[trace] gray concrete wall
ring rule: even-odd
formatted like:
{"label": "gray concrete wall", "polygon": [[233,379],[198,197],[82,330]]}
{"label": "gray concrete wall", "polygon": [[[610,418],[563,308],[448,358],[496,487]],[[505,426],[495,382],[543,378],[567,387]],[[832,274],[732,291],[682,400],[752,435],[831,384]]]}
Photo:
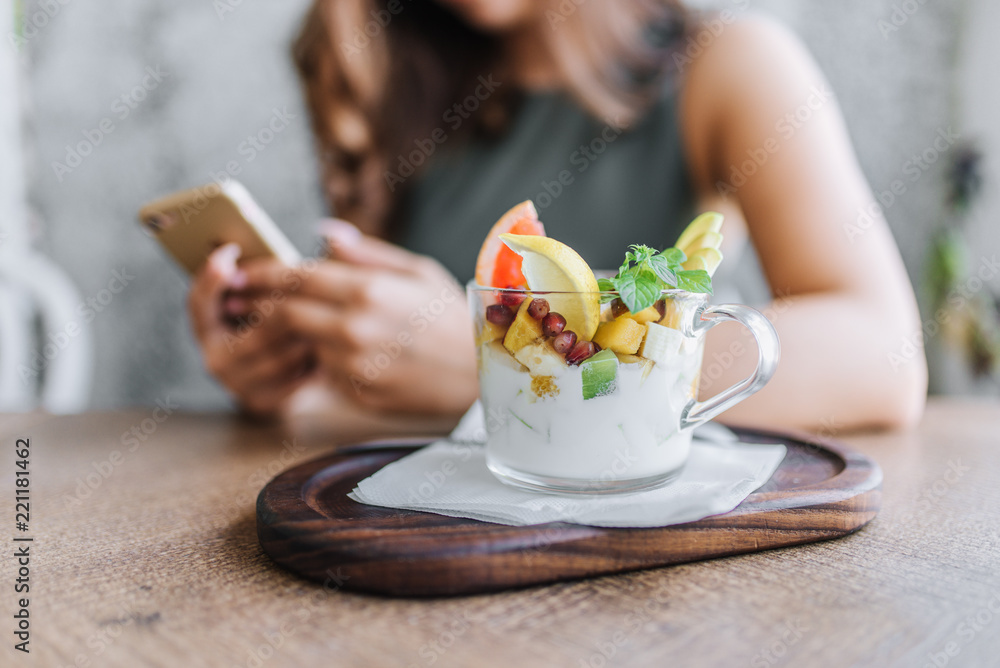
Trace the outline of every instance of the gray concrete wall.
{"label": "gray concrete wall", "polygon": [[[240,178],[301,248],[310,246],[312,221],[322,212],[306,120],[288,55],[288,42],[308,1],[243,2],[104,0],[98,3],[72,2],[62,7],[28,40],[30,113],[30,200],[43,228],[44,248],[68,270],[86,298],[101,298],[116,268],[133,276],[125,289],[111,298],[94,322],[98,344],[96,381],[92,403],[96,407],[152,402],[167,395],[191,407],[211,408],[225,404],[224,396],[201,371],[183,311],[186,281],[137,228],[133,214],[140,203],[156,195],[205,182],[232,160],[240,165]],[[995,90],[988,96],[974,82],[995,74],[997,18],[994,0],[969,0],[982,17],[971,22],[962,18],[963,2],[927,2],[890,34],[879,28],[879,20],[891,22],[897,0],[760,0],[751,3],[753,10],[770,11],[791,24],[804,38],[827,73],[843,107],[866,175],[876,190],[886,189],[900,174],[910,156],[930,146],[938,129],[956,125],[987,133],[1000,115]],[[914,280],[920,277],[929,234],[945,217],[942,159],[886,211]],[[288,108],[298,119],[252,160],[239,150],[242,142],[265,126],[275,108]],[[975,225],[976,244],[1000,248],[996,184]],[[52,162],[67,163],[67,146],[89,141],[104,119],[114,128],[72,172],[57,174]],[[959,54],[961,31],[980,35],[976,52]],[[216,7],[228,5],[234,10],[219,16]],[[31,0],[29,20],[40,4]],[[161,73],[156,79],[147,77],[148,68]],[[961,62],[965,79],[954,76]]]}
{"label": "gray concrete wall", "polygon": [[[218,408],[226,397],[202,371],[184,313],[186,279],[140,231],[134,215],[142,202],[178,189],[202,185],[232,162],[242,171],[238,177],[302,249],[310,244],[312,224],[322,212],[307,122],[287,48],[306,4],[304,0],[228,3],[234,10],[220,15],[209,1],[199,0],[152,1],[104,0],[66,4],[28,43],[32,110],[29,127],[33,165],[29,198],[44,229],[44,248],[66,268],[96,313],[97,369],[92,404],[96,407],[152,402],[168,395],[189,407]],[[276,108],[296,117],[264,150],[254,154],[244,142],[267,126]],[[128,285],[116,295],[109,291],[115,270],[127,277]],[[78,164],[67,148],[87,152],[87,143],[96,145]],[[28,20],[41,4],[32,2]]]}
{"label": "gray concrete wall", "polygon": [[959,124],[970,138],[974,139],[985,154],[984,168],[985,186],[980,203],[972,212],[968,230],[973,248],[998,250],[998,229],[1000,225],[1000,72],[1000,40],[996,39],[1000,26],[1000,2],[979,0],[969,4],[962,22],[963,39],[958,56],[959,66],[956,79],[956,114]]}
{"label": "gray concrete wall", "polygon": [[[24,243],[26,235],[26,187],[24,161],[22,150],[21,98],[22,70],[19,63],[19,52],[5,39],[0,49],[0,148],[0,227],[0,244],[7,244],[8,249],[16,243]],[[15,16],[6,6],[0,15],[0,35],[7,36],[16,35]]]}

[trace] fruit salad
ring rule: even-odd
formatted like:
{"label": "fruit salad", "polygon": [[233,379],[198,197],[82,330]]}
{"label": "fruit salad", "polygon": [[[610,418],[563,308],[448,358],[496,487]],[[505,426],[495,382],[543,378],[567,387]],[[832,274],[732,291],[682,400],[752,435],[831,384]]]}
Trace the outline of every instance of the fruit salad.
{"label": "fruit salad", "polygon": [[581,256],[565,244],[546,236],[533,205],[528,201],[512,209],[492,229],[477,260],[476,284],[470,286],[470,298],[475,316],[482,400],[492,420],[487,446],[490,469],[503,480],[523,486],[586,492],[588,488],[621,491],[674,477],[687,459],[691,432],[679,432],[680,415],[697,394],[704,340],[692,327],[711,290],[711,277],[721,262],[721,215],[705,214],[689,225],[673,248],[658,251],[642,246],[630,247],[617,274],[598,278]]}

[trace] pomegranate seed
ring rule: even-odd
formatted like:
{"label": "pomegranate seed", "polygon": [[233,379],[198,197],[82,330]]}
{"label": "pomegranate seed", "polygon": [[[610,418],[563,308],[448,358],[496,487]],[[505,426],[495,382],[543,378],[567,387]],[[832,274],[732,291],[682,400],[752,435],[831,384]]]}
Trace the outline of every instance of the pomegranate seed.
{"label": "pomegranate seed", "polygon": [[486,319],[493,324],[503,327],[509,326],[513,321],[515,317],[515,312],[508,306],[503,304],[489,305],[486,310]]}
{"label": "pomegranate seed", "polygon": [[544,335],[550,338],[555,337],[564,331],[566,324],[565,318],[560,314],[553,312],[549,312],[542,320],[542,328]]}
{"label": "pomegranate seed", "polygon": [[586,341],[579,341],[566,356],[567,362],[572,365],[578,365],[599,352],[599,347],[592,342]]}
{"label": "pomegranate seed", "polygon": [[553,343],[553,347],[556,352],[564,355],[568,353],[573,349],[577,342],[577,337],[574,332],[567,330],[555,336]]}
{"label": "pomegranate seed", "polygon": [[657,301],[654,305],[661,319],[665,317],[666,309],[665,300],[662,299]]}
{"label": "pomegranate seed", "polygon": [[621,316],[629,312],[629,310],[624,303],[620,298],[615,298],[611,303],[611,311],[612,315],[616,318]]}
{"label": "pomegranate seed", "polygon": [[499,296],[499,300],[501,304],[511,307],[518,307],[523,302],[526,297],[523,293],[513,292],[501,292]]}
{"label": "pomegranate seed", "polygon": [[532,300],[527,309],[530,316],[536,320],[540,320],[548,314],[550,309],[549,304],[545,299],[536,298]]}

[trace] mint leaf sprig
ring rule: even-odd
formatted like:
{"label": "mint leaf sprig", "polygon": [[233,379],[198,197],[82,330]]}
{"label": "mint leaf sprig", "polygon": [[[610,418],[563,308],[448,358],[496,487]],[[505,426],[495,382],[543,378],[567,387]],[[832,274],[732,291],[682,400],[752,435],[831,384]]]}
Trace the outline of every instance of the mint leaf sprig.
{"label": "mint leaf sprig", "polygon": [[[626,253],[624,261],[615,277],[598,279],[598,286],[602,292],[616,291],[630,312],[637,313],[655,304],[664,289],[679,289],[691,292],[712,294],[711,276],[703,269],[685,270],[682,265],[688,258],[680,249],[673,247],[660,251],[644,245],[631,245]],[[602,302],[611,301],[615,296],[603,295]]]}

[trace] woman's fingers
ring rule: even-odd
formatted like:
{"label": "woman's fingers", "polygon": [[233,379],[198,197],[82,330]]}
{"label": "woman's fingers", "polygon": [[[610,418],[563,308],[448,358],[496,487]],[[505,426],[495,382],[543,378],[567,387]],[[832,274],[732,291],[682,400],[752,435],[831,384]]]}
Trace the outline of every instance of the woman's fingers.
{"label": "woman's fingers", "polygon": [[292,394],[305,383],[306,378],[302,375],[285,380],[264,382],[252,387],[249,393],[237,395],[239,403],[250,412],[260,415],[267,415],[277,413]]}
{"label": "woman's fingers", "polygon": [[312,345],[299,339],[266,349],[251,357],[245,359],[232,367],[227,379],[236,387],[241,388],[241,394],[253,394],[265,385],[282,383],[300,378],[310,366],[310,360],[314,355]]}
{"label": "woman's fingers", "polygon": [[266,299],[273,301],[281,300],[290,295],[295,294],[342,305],[352,303],[368,279],[367,273],[349,265],[328,260],[312,260],[291,268],[276,262],[249,262],[243,269],[246,276],[246,290],[260,293]]}
{"label": "woman's fingers", "polygon": [[280,318],[272,314],[268,317],[254,318],[254,314],[236,321],[234,326],[228,327],[209,337],[203,344],[204,355],[208,369],[215,375],[226,372],[231,368],[246,364],[261,355],[265,355],[283,350],[289,341],[302,339],[292,335]]}
{"label": "woman's fingers", "polygon": [[246,290],[270,296],[296,294],[340,305],[354,304],[376,276],[410,277],[429,274],[434,261],[424,256],[418,255],[375,237],[363,235],[355,226],[338,219],[329,219],[322,222],[320,228],[330,247],[332,259],[322,260],[308,260],[295,267],[288,267],[274,260],[248,262],[241,268],[246,277]]}
{"label": "woman's fingers", "polygon": [[349,312],[344,309],[318,300],[306,298],[290,298],[281,305],[278,315],[286,329],[321,346],[337,350],[352,351],[360,349],[377,334],[369,318],[363,314],[355,312]]}
{"label": "woman's fingers", "polygon": [[237,398],[240,404],[252,412],[262,414],[272,413],[280,409],[283,402],[307,381],[315,367],[315,354],[311,346],[301,341],[292,341],[278,348],[272,349],[236,364],[232,359],[229,366],[218,371],[217,377]]}
{"label": "woman's fingers", "polygon": [[218,328],[222,323],[222,297],[227,289],[238,289],[242,280],[238,275],[236,263],[241,253],[240,247],[234,243],[224,245],[212,252],[205,265],[194,279],[190,288],[188,305],[195,333],[200,340],[204,340],[214,328]]}
{"label": "woman's fingers", "polygon": [[226,293],[223,298],[222,311],[224,316],[231,318],[236,318],[247,315],[252,309],[252,303],[250,298],[237,293]]}
{"label": "woman's fingers", "polygon": [[427,262],[427,258],[413,253],[376,237],[364,235],[352,223],[339,219],[326,219],[320,222],[320,232],[326,239],[331,253],[331,257],[338,261],[358,266],[374,267],[409,274],[419,273]]}
{"label": "woman's fingers", "polygon": [[[301,338],[290,336],[276,308],[282,300],[275,300],[272,295],[248,289],[247,274],[236,265],[241,249],[233,243],[215,250],[192,282],[189,305],[193,327],[202,348],[206,366],[213,375],[236,396],[243,406],[255,413],[274,413],[305,382],[316,365],[315,347]],[[274,264],[283,271],[288,269],[279,263],[265,261],[254,264]]]}

